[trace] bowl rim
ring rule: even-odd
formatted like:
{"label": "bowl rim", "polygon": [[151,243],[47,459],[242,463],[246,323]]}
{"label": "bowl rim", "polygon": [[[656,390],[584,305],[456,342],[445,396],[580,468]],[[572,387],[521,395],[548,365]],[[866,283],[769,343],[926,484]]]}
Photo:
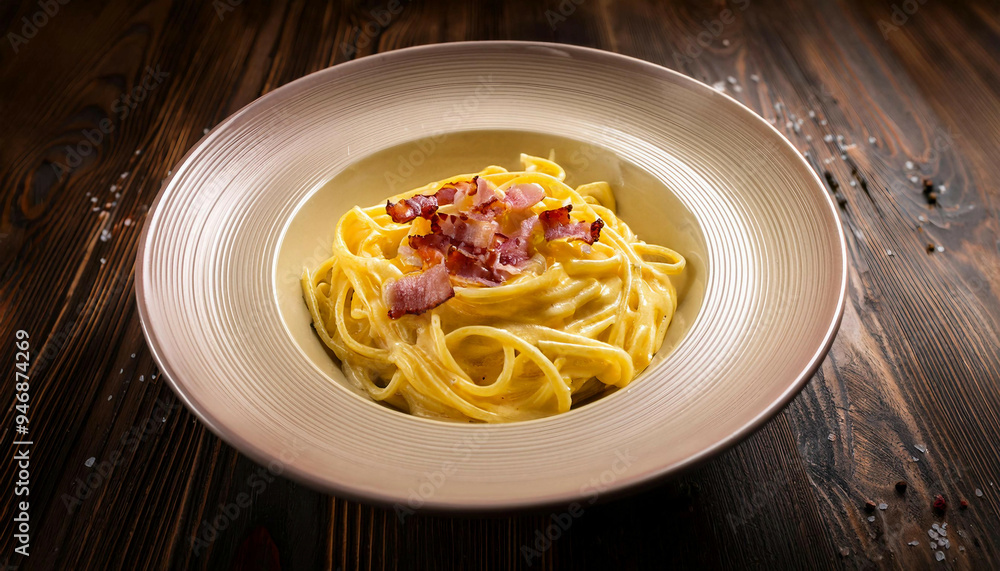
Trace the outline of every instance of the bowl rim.
{"label": "bowl rim", "polygon": [[[793,382],[766,407],[728,436],[679,461],[661,466],[611,486],[597,498],[601,501],[646,488],[662,478],[690,468],[723,452],[751,435],[786,407],[819,368],[833,344],[844,314],[848,279],[848,261],[846,239],[840,214],[818,175],[794,145],[776,128],[746,105],[700,81],[658,64],[627,55],[590,47],[550,42],[510,40],[474,40],[419,45],[373,54],[327,67],[286,83],[254,99],[214,127],[189,149],[164,179],[151,205],[139,239],[135,265],[135,293],[141,328],[151,355],[174,393],[197,418],[217,436],[261,466],[276,462],[283,464],[282,475],[321,491],[356,501],[391,507],[400,505],[398,497],[372,488],[362,488],[325,479],[292,463],[286,463],[237,432],[230,431],[202,406],[177,378],[168,359],[162,352],[155,332],[150,323],[143,269],[146,251],[150,244],[150,231],[157,218],[160,201],[172,188],[171,183],[191,157],[199,153],[216,135],[258,108],[279,99],[285,94],[327,81],[330,77],[379,65],[386,58],[470,49],[513,50],[538,49],[577,53],[591,60],[602,60],[666,76],[708,96],[725,98],[750,120],[770,131],[807,171],[822,194],[835,222],[841,259],[839,292],[835,312],[821,344]],[[429,498],[418,510],[425,513],[468,512],[503,512],[566,505],[581,498],[579,493],[567,492],[561,495],[546,498],[509,501],[503,504],[459,502]]]}

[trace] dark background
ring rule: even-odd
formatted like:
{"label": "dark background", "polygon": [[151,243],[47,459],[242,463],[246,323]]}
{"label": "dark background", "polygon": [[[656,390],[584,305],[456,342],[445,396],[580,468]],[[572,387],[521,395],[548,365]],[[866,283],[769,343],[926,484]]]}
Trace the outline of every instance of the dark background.
{"label": "dark background", "polygon": [[[14,446],[3,463],[0,563],[21,569],[202,568],[208,569],[435,568],[843,568],[1000,568],[1000,368],[997,186],[1000,176],[1000,3],[940,0],[732,1],[549,0],[508,2],[381,2],[325,4],[298,1],[108,2],[26,0],[2,3],[0,54],[0,354],[4,443],[16,441],[13,375],[17,329],[31,334],[31,557],[14,556]],[[210,127],[258,96],[301,76],[355,57],[419,44],[471,39],[545,40],[591,46],[639,57],[716,85],[774,123],[810,160],[840,204],[851,264],[848,307],[833,350],[800,396],[756,434],[723,455],[638,495],[588,508],[559,539],[530,559],[523,553],[552,520],[549,512],[481,518],[414,515],[400,522],[393,512],[320,494],[268,473],[215,437],[180,406],[156,371],[140,331],[133,287],[135,249],[149,206],[167,172]],[[927,529],[948,522],[944,563],[935,562]],[[939,195],[935,206],[921,190],[925,176]],[[931,510],[937,493],[949,503],[942,515]],[[909,483],[904,495],[892,487],[901,478]],[[888,505],[865,512],[866,500]]]}

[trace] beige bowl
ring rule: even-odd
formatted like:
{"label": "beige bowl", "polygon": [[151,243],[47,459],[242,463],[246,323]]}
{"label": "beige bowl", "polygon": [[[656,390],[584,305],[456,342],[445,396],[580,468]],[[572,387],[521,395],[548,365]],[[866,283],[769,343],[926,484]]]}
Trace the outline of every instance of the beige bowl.
{"label": "beige bowl", "polygon": [[[676,471],[736,443],[782,408],[809,379],[831,344],[843,309],[846,281],[845,243],[834,205],[815,174],[782,135],[745,107],[699,82],[646,62],[592,49],[542,43],[477,42],[423,46],[364,58],[309,75],[258,99],[219,125],[189,152],[163,187],[145,227],[137,261],[137,295],[144,331],[157,362],[180,397],[215,433],[262,464],[314,486],[344,496],[394,505],[399,509],[503,509],[595,499]],[[374,204],[395,193],[444,176],[496,164],[515,169],[519,151],[543,156],[554,150],[573,184],[603,179],[615,188],[621,217],[644,239],[683,252],[690,264],[678,286],[683,297],[666,343],[651,366],[625,389],[556,417],[505,425],[463,425],[416,418],[379,405],[349,383],[313,333],[297,281],[304,265],[313,267],[327,257],[335,222],[350,206]]]}

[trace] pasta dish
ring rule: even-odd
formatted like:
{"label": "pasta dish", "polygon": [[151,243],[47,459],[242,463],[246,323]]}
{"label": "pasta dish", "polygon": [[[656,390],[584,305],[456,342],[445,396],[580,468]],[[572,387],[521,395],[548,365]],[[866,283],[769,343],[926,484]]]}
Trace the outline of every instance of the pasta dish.
{"label": "pasta dish", "polygon": [[303,273],[302,288],[318,336],[340,361],[346,376],[374,399],[415,415],[446,420],[496,423],[534,419],[568,411],[572,406],[629,383],[647,366],[662,343],[677,306],[676,291],[670,277],[683,271],[686,259],[669,248],[642,242],[617,215],[613,189],[605,182],[593,182],[573,188],[565,184],[566,172],[552,160],[521,154],[523,170],[514,172],[492,165],[477,173],[456,175],[392,197],[385,204],[349,210],[337,223],[331,255],[321,266]]}

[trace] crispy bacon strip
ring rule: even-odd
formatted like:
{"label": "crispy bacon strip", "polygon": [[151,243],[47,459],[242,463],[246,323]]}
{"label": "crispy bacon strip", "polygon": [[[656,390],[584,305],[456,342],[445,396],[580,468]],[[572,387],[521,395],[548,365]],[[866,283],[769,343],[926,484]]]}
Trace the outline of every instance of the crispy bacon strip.
{"label": "crispy bacon strip", "polygon": [[438,200],[436,195],[416,195],[410,198],[404,199],[396,203],[387,201],[386,207],[386,211],[395,223],[405,223],[411,221],[418,216],[429,219],[437,211],[438,205]]}
{"label": "crispy bacon strip", "polygon": [[438,306],[454,296],[455,292],[450,282],[448,270],[444,264],[437,264],[422,272],[408,274],[386,284],[385,292],[385,301],[389,308],[388,314],[391,319],[396,319],[406,314],[419,314]]}
{"label": "crispy bacon strip", "polygon": [[601,230],[605,224],[599,218],[589,225],[585,222],[573,223],[568,215],[572,209],[572,204],[559,208],[543,212],[539,217],[545,232],[545,240],[550,241],[563,238],[570,240],[581,240],[591,245],[599,239]]}
{"label": "crispy bacon strip", "polygon": [[546,194],[542,186],[535,183],[528,183],[515,185],[507,189],[504,201],[507,203],[511,210],[517,211],[529,208],[543,199]]}

